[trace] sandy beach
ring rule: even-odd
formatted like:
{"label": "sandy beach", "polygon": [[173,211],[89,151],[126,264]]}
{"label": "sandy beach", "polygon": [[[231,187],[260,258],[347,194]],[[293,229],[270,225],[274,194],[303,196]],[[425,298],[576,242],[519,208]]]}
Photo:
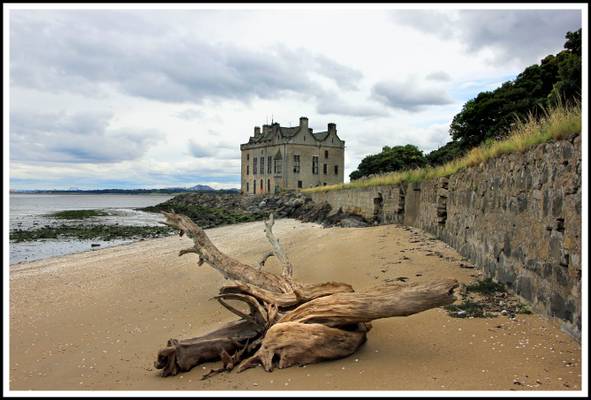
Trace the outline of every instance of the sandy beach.
{"label": "sandy beach", "polygon": [[[211,299],[223,283],[221,275],[206,265],[198,268],[195,255],[177,256],[179,250],[190,246],[190,239],[175,236],[10,266],[10,390],[581,390],[581,349],[579,344],[561,331],[556,323],[538,315],[519,315],[513,320],[506,317],[463,319],[451,318],[444,309],[434,309],[408,317],[375,320],[367,342],[355,355],[340,360],[267,372],[259,367],[240,373],[224,373],[202,381],[202,374],[220,365],[209,363],[174,377],[162,378],[153,365],[157,352],[169,338],[187,338],[201,335],[236,317]],[[274,230],[294,265],[296,278],[304,282],[341,281],[351,283],[357,291],[404,275],[411,282],[421,282],[449,276],[465,284],[479,277],[478,269],[460,268],[461,256],[447,245],[418,230],[394,225],[385,225],[366,228],[323,228],[318,225],[285,219],[277,221]],[[223,252],[244,262],[255,263],[270,247],[264,236],[262,221],[206,230],[208,235]],[[272,257],[265,268],[280,271]]]}

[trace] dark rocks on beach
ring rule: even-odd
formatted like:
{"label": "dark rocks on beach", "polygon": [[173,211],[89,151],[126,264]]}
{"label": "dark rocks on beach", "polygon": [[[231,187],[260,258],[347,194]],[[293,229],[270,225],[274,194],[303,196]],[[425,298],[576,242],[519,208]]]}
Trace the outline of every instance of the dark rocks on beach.
{"label": "dark rocks on beach", "polygon": [[306,222],[313,222],[321,224],[326,227],[332,226],[349,227],[363,227],[371,225],[363,217],[340,210],[335,210],[326,202],[317,204],[300,192],[287,191],[279,193],[255,196],[242,196],[236,193],[197,193],[181,194],[163,203],[141,210],[152,212],[173,211],[187,215],[203,228],[209,228],[222,225],[266,219],[272,212],[276,218],[294,218]]}

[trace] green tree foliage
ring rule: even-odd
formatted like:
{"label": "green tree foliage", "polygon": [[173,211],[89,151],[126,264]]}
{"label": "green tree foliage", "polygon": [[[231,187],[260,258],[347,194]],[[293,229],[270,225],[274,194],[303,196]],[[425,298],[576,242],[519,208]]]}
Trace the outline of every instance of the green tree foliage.
{"label": "green tree foliage", "polygon": [[581,29],[575,32],[567,32],[566,37],[565,49],[557,54],[545,57],[540,63],[529,66],[512,81],[506,82],[493,91],[481,92],[474,98],[465,103],[460,113],[454,116],[449,131],[453,140],[427,155],[430,164],[439,165],[462,154],[486,140],[504,138],[518,119],[525,119],[529,115],[538,116],[548,107],[559,102],[567,102],[580,101],[581,87]]}
{"label": "green tree foliage", "polygon": [[460,157],[464,155],[465,151],[461,146],[459,142],[455,141],[450,141],[441,147],[437,149],[432,151],[426,155],[427,162],[431,165],[439,165]]}
{"label": "green tree foliage", "polygon": [[350,173],[350,179],[354,180],[368,175],[385,173],[405,169],[413,169],[427,165],[427,160],[423,152],[413,145],[406,145],[404,146],[385,146],[380,153],[366,156],[359,165],[357,170]]}

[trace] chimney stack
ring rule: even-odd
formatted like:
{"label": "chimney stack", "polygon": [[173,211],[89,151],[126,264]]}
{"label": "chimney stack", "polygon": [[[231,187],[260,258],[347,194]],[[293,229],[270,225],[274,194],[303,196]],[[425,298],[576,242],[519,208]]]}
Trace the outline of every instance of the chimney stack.
{"label": "chimney stack", "polygon": [[336,124],[334,123],[328,123],[328,132],[334,132],[332,131],[336,132]]}
{"label": "chimney stack", "polygon": [[300,117],[299,121],[299,126],[304,128],[308,128],[308,118],[306,117]]}
{"label": "chimney stack", "polygon": [[254,127],[254,133],[255,137],[260,135],[261,129],[260,131],[260,127]]}

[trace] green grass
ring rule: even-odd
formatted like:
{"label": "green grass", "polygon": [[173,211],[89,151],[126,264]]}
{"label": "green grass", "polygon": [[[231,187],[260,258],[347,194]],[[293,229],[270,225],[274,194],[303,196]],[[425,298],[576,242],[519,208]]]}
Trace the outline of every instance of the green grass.
{"label": "green grass", "polygon": [[64,210],[66,211],[61,211],[50,214],[49,216],[54,218],[61,219],[83,219],[95,217],[106,216],[110,215],[106,212],[101,210]]}
{"label": "green grass", "polygon": [[489,159],[512,153],[524,152],[540,144],[580,134],[582,121],[580,105],[574,106],[564,106],[560,105],[546,112],[544,116],[537,119],[531,116],[524,121],[517,121],[507,138],[499,141],[489,141],[471,150],[464,156],[437,167],[428,167],[410,170],[399,171],[369,178],[363,178],[344,184],[340,184],[303,189],[302,192],[321,192],[346,189],[364,188],[376,186],[395,185],[403,183],[419,182],[442,177],[448,177],[463,169],[478,165]]}

